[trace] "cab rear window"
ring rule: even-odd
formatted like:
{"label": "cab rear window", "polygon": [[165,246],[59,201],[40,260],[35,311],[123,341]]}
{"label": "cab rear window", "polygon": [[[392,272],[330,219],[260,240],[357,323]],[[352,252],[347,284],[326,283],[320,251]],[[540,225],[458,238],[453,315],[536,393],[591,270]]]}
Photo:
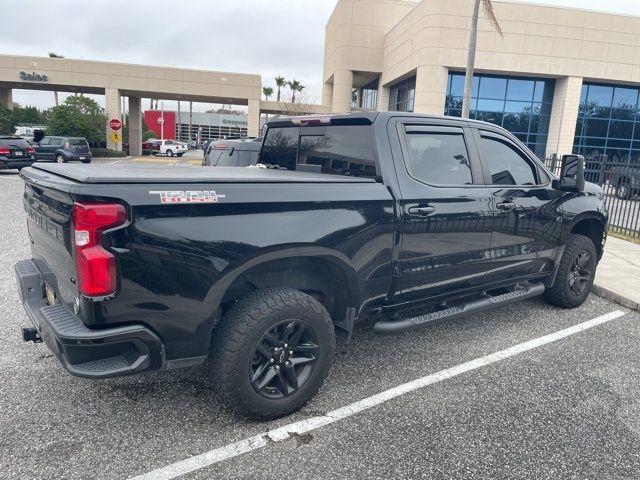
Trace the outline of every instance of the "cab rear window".
{"label": "cab rear window", "polygon": [[374,158],[372,131],[370,126],[354,125],[347,126],[303,127],[282,127],[270,128],[267,132],[260,157],[260,163],[272,168],[338,175],[376,177],[375,156]]}

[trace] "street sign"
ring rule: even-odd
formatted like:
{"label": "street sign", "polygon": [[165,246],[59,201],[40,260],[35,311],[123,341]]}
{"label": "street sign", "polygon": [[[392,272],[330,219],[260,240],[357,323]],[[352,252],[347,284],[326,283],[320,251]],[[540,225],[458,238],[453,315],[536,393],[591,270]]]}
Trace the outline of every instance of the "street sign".
{"label": "street sign", "polygon": [[119,132],[115,131],[110,135],[110,139],[111,139],[113,143],[118,144],[121,140],[121,135]]}
{"label": "street sign", "polygon": [[109,121],[109,126],[112,130],[116,131],[121,129],[122,125],[122,123],[119,119],[115,118],[114,118]]}

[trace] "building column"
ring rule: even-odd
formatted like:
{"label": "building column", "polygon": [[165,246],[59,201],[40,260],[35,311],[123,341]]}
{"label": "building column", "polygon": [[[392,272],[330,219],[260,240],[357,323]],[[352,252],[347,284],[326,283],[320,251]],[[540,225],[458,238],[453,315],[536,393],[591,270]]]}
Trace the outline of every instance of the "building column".
{"label": "building column", "polygon": [[1,89],[0,87],[0,105],[2,105],[6,107],[11,110],[13,110],[12,89],[10,88],[6,88],[2,87]]}
{"label": "building column", "polygon": [[322,104],[327,106],[331,106],[332,105],[333,97],[333,84],[327,82],[323,84],[322,95]]}
{"label": "building column", "polygon": [[[112,119],[121,119],[121,97],[119,89],[109,88],[105,88],[105,108],[108,119],[108,121]],[[105,127],[107,148],[114,150],[121,151],[122,149],[122,138],[119,143],[114,143],[111,137],[114,131],[109,127],[108,122]],[[121,135],[123,130],[118,130]]]}
{"label": "building column", "polygon": [[128,126],[129,136],[129,155],[134,156],[138,156],[142,155],[142,120],[141,97],[135,97],[129,96],[129,122]]}
{"label": "building column", "polygon": [[353,84],[353,72],[350,70],[338,70],[334,72],[333,80],[332,113],[345,113],[351,111],[351,103]]}
{"label": "building column", "polygon": [[377,111],[388,111],[389,103],[390,92],[390,88],[385,86],[380,85],[378,89],[377,98]]}
{"label": "building column", "polygon": [[414,106],[413,111],[417,113],[425,113],[439,115],[443,115],[445,107],[448,73],[448,68],[439,66],[419,66],[416,72],[416,84]]}
{"label": "building column", "polygon": [[551,113],[549,123],[548,137],[546,149],[546,156],[548,157],[554,154],[560,155],[572,153],[574,139],[583,80],[582,77],[563,77],[556,80]]}
{"label": "building column", "polygon": [[247,135],[250,137],[258,137],[260,134],[260,99],[248,99],[248,118]]}

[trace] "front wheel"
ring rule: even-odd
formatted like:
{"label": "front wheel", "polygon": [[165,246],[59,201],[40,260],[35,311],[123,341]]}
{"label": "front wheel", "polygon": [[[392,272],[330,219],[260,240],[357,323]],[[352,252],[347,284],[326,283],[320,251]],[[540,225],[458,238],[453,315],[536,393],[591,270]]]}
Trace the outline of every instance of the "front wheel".
{"label": "front wheel", "polygon": [[318,301],[302,292],[289,288],[268,288],[251,292],[229,308],[220,326],[214,331],[209,366],[210,375],[227,404],[239,414],[260,419],[271,419],[287,415],[302,408],[318,391],[328,374],[335,349],[335,337],[333,324],[327,311]]}
{"label": "front wheel", "polygon": [[597,254],[594,244],[590,238],[582,235],[572,234],[569,238],[559,265],[556,278],[553,285],[545,290],[545,299],[551,304],[565,308],[574,308],[580,306],[586,299],[591,289],[594,280],[597,263]]}
{"label": "front wheel", "polygon": [[173,157],[173,151],[169,149],[169,150],[166,151],[166,155],[170,157]]}
{"label": "front wheel", "polygon": [[183,153],[178,153],[177,155],[178,157],[182,157],[183,155]]}
{"label": "front wheel", "polygon": [[59,154],[56,157],[56,162],[59,163],[65,163],[65,160],[63,156]]}

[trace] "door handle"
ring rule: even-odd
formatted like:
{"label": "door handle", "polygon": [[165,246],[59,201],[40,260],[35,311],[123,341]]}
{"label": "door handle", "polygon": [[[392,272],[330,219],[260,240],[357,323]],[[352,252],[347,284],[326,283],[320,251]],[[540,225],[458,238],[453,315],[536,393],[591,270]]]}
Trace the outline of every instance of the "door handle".
{"label": "door handle", "polygon": [[426,216],[434,212],[435,211],[435,207],[431,206],[411,206],[407,208],[407,211],[409,215],[420,216]]}
{"label": "door handle", "polygon": [[509,211],[515,208],[515,203],[510,201],[504,201],[506,202],[501,202],[496,204],[496,208],[503,211]]}

